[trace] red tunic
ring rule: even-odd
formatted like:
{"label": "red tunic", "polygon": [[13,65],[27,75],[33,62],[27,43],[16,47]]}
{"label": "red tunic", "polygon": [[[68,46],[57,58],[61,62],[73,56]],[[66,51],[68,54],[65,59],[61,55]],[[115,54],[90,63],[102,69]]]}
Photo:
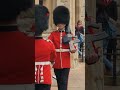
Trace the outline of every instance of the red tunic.
{"label": "red tunic", "polygon": [[51,72],[50,61],[54,61],[56,57],[56,53],[55,48],[53,44],[50,40],[38,39],[36,39],[35,42],[35,83],[40,84],[51,84]]}
{"label": "red tunic", "polygon": [[0,32],[0,84],[29,84],[34,83],[34,39],[25,35],[23,35],[25,34],[18,31],[12,31],[10,32]]}
{"label": "red tunic", "polygon": [[[64,52],[57,52],[57,58],[55,60],[55,65],[54,63],[53,68],[59,69],[66,68],[70,68],[70,51],[64,51],[66,52],[62,51]],[[69,50],[69,44],[63,44],[62,41],[63,36],[67,35],[66,34],[65,32],[54,31],[54,33],[53,31],[49,37],[49,38],[54,44],[56,49],[60,49],[61,48],[62,49]]]}

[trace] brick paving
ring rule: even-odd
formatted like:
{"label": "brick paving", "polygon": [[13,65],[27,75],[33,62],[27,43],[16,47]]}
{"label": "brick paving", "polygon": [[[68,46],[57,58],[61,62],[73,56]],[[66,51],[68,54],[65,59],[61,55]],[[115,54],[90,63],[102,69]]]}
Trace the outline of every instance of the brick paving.
{"label": "brick paving", "polygon": [[[75,69],[71,69],[70,73],[69,78],[68,90],[85,90],[85,64],[84,63],[80,63]],[[53,82],[51,90],[58,90],[57,87],[56,79],[55,81],[53,78]]]}

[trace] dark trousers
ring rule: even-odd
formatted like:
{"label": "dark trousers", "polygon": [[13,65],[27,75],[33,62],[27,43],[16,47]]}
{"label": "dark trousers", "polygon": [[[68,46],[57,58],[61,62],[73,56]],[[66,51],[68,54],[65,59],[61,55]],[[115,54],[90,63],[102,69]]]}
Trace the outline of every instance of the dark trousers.
{"label": "dark trousers", "polygon": [[65,68],[63,69],[54,69],[54,73],[55,73],[57,79],[58,89],[59,90],[67,90],[68,80],[68,79],[70,68]]}
{"label": "dark trousers", "polygon": [[35,90],[50,90],[51,86],[52,85],[42,84],[35,84]]}

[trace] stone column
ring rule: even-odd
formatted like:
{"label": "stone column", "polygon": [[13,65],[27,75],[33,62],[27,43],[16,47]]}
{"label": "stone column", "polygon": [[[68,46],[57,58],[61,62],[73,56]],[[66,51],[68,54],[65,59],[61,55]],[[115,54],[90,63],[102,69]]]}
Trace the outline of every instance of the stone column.
{"label": "stone column", "polygon": [[[75,35],[75,0],[68,0],[68,5],[66,2],[66,6],[70,9],[70,16],[71,14],[70,21],[70,25],[72,33]],[[71,63],[72,61],[71,65],[72,63],[72,68],[76,68],[78,63],[77,61],[78,59],[78,53],[74,53],[76,54],[71,54]]]}
{"label": "stone column", "polygon": [[52,9],[51,14],[51,25],[52,29],[56,29],[56,26],[54,25],[53,18],[53,11],[57,5],[57,0],[51,0],[52,3],[51,4],[52,6],[51,11]]}
{"label": "stone column", "polygon": [[86,10],[89,16],[91,16],[95,18],[96,16],[96,12],[95,14],[96,10],[96,0],[86,0],[85,5]]}
{"label": "stone column", "polygon": [[[85,68],[86,72],[85,70],[85,80],[86,84],[85,82],[86,90],[104,90],[104,83],[103,68],[103,58],[101,57],[99,61],[99,62],[96,63],[92,65],[86,65]],[[95,19],[96,17],[96,0],[86,0],[86,4],[84,5],[86,5],[86,9],[88,16],[91,16],[93,18],[91,19],[97,20]],[[102,47],[101,42],[96,42],[98,43],[94,43],[98,46],[100,44],[101,49]],[[102,53],[101,51],[101,55],[104,55]]]}
{"label": "stone column", "polygon": [[78,20],[81,20],[84,26],[85,22],[84,19],[85,21],[85,0],[75,0],[75,16],[76,14],[75,19],[76,24]]}
{"label": "stone column", "polygon": [[35,0],[35,4],[39,4],[39,0]]}
{"label": "stone column", "polygon": [[48,33],[52,31],[52,25],[53,23],[52,21],[53,17],[52,19],[53,13],[52,14],[53,10],[52,6],[53,0],[44,0],[44,4],[48,9],[50,14],[49,21],[49,30],[47,30]]}

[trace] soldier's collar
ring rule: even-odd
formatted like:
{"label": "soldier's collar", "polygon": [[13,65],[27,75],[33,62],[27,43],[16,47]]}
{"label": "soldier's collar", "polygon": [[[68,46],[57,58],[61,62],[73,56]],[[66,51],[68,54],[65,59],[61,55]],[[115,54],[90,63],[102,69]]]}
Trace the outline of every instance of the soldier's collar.
{"label": "soldier's collar", "polygon": [[65,30],[58,30],[58,32],[65,32]]}

